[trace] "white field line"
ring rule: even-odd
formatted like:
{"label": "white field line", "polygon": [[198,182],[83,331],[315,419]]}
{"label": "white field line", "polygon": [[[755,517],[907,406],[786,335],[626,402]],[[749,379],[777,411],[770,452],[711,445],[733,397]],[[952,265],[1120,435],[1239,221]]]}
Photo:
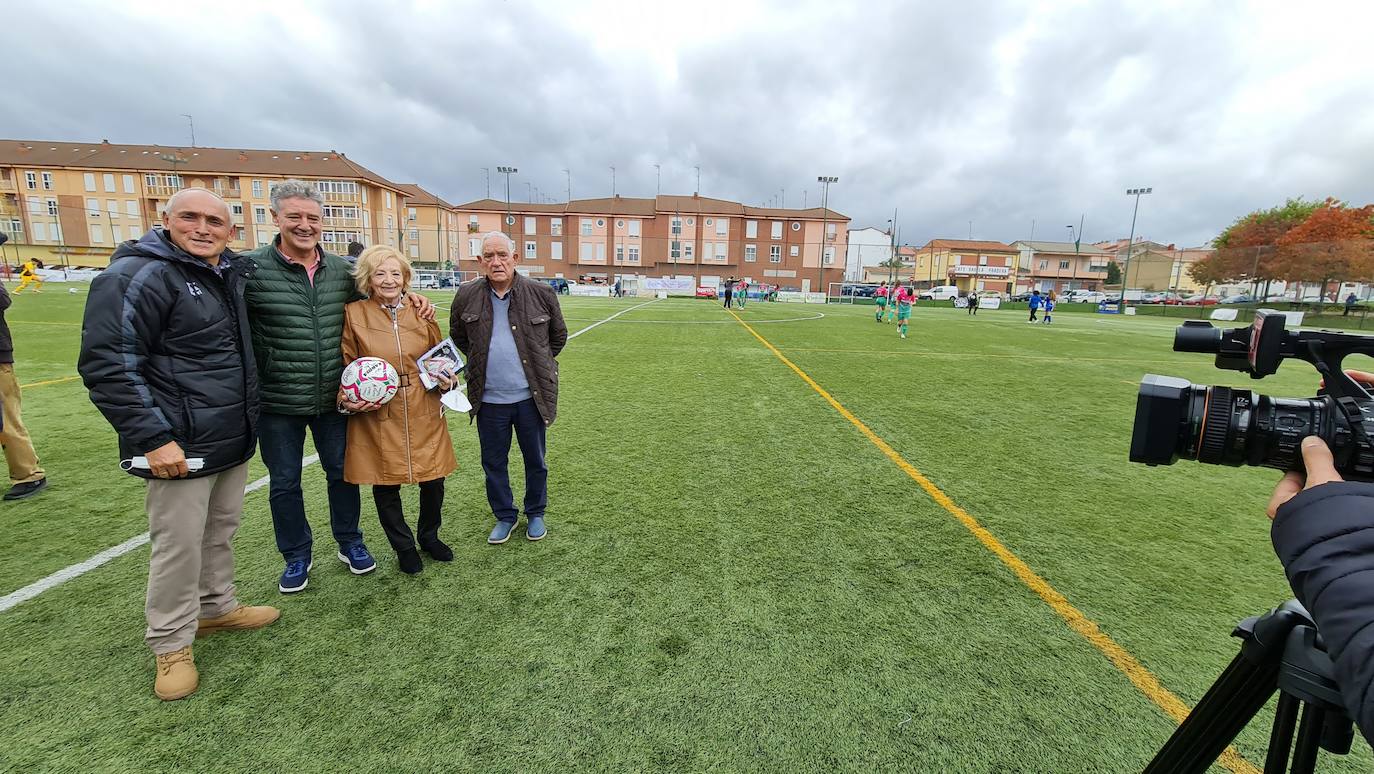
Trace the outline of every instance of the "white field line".
{"label": "white field line", "polygon": [[[48,590],[67,581],[80,576],[110,561],[141,547],[149,542],[150,536],[147,531],[116,546],[107,549],[82,562],[72,565],[0,598],[0,612],[3,612]],[[245,494],[255,491],[267,485],[270,481],[270,476],[264,476],[245,485]],[[318,461],[318,455],[311,455],[302,459],[303,468]]]}
{"label": "white field line", "polygon": [[[140,548],[149,542],[150,536],[147,531],[118,545],[107,549],[79,563],[69,566],[33,583],[19,589],[0,598],[0,614],[61,584],[85,574],[117,558]],[[570,340],[624,314],[652,303],[658,299],[652,300],[623,310],[577,331],[569,336]],[[245,485],[245,495],[270,484],[270,476],[264,476]],[[318,462],[318,454],[303,458],[302,467]]]}

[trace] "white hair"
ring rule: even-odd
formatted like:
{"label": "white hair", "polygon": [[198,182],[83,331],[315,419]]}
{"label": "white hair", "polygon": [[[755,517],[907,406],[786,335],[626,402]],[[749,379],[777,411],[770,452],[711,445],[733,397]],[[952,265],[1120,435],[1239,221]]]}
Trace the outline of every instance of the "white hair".
{"label": "white hair", "polygon": [[504,232],[500,231],[491,231],[482,235],[480,244],[484,247],[486,241],[491,238],[500,238],[507,242],[509,252],[514,255],[516,247],[512,238]]}
{"label": "white hair", "polygon": [[315,186],[308,182],[296,179],[289,179],[272,185],[270,191],[270,199],[271,207],[274,212],[281,212],[281,202],[287,199],[298,198],[316,202],[323,210],[324,204],[324,199]]}
{"label": "white hair", "polygon": [[217,200],[224,209],[227,216],[229,213],[229,206],[224,199],[214,192],[204,188],[196,187],[187,187],[179,190],[170,197],[164,206],[164,212],[172,212],[176,207],[179,202],[179,200],[192,193],[202,193],[207,194]]}

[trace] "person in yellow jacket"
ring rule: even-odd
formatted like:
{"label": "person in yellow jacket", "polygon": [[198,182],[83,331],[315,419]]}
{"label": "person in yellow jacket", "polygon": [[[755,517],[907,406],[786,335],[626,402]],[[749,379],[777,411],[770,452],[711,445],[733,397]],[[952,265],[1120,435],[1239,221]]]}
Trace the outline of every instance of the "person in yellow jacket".
{"label": "person in yellow jacket", "polygon": [[34,285],[34,292],[41,292],[42,282],[42,278],[37,272],[38,265],[35,259],[30,259],[21,266],[20,274],[21,282],[14,292],[16,294],[20,293],[23,289],[31,284]]}

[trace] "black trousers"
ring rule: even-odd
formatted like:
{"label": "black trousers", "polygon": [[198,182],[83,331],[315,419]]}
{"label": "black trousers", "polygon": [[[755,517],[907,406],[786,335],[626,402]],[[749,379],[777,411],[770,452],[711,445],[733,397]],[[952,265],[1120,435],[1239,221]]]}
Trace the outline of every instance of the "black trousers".
{"label": "black trousers", "polygon": [[[372,492],[381,525],[393,549],[398,552],[415,548],[416,540],[405,520],[400,493],[400,485],[373,485]],[[438,539],[438,533],[442,520],[441,514],[444,496],[444,478],[420,482],[420,512],[418,524],[418,540],[422,546]]]}

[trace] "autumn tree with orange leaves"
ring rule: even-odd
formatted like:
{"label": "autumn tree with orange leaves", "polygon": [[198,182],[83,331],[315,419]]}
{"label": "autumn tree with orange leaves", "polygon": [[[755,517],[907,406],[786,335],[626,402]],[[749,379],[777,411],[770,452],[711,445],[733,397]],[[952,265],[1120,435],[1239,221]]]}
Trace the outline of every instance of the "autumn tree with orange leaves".
{"label": "autumn tree with orange leaves", "polygon": [[1276,277],[1291,281],[1320,282],[1320,297],[1325,298],[1328,284],[1332,281],[1366,281],[1374,278],[1374,204],[1356,208],[1329,197],[1301,223],[1290,229],[1277,240],[1277,248],[1272,268]]}

